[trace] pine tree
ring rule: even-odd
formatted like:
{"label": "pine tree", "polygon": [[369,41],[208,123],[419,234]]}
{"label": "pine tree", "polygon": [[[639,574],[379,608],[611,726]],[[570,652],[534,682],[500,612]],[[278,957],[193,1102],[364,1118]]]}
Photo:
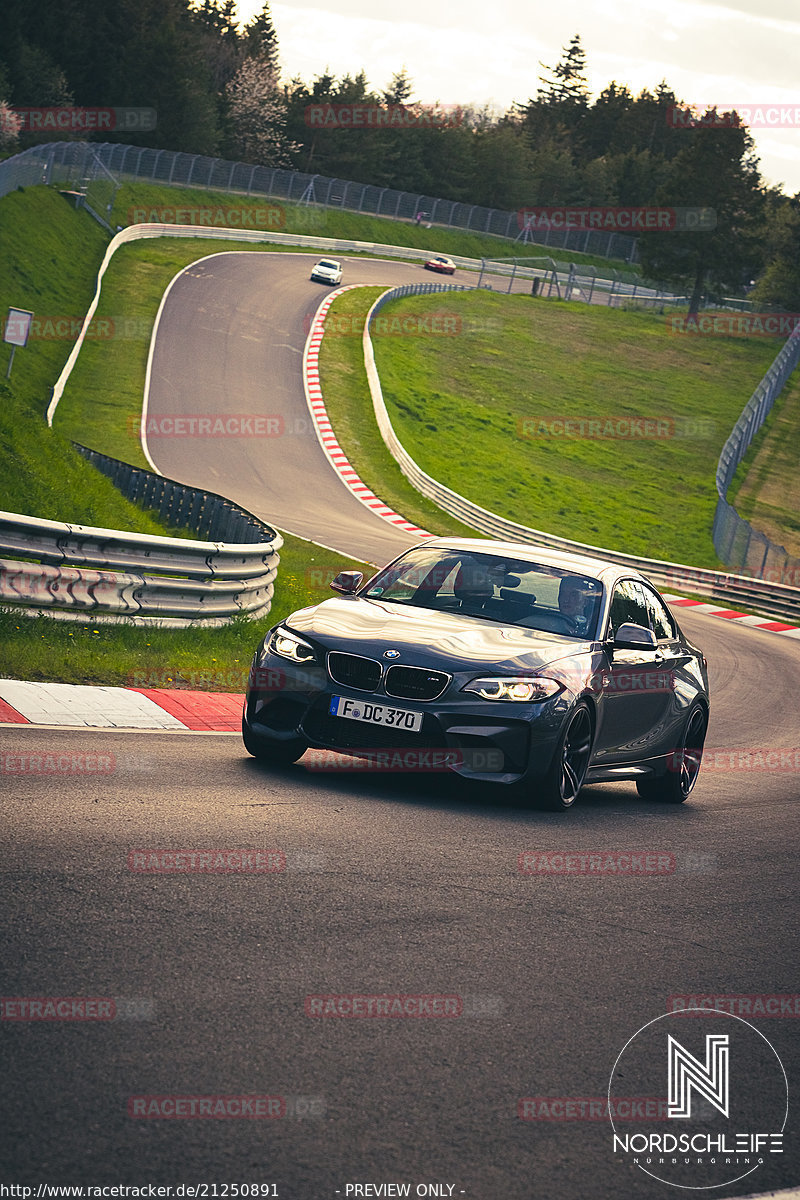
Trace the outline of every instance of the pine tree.
{"label": "pine tree", "polygon": [[539,88],[536,98],[548,105],[556,105],[568,104],[585,106],[588,100],[588,85],[585,72],[586,55],[581,45],[580,35],[575,34],[567,47],[563,47],[563,57],[554,68],[549,68],[544,64],[539,64],[550,73],[550,77],[540,77],[540,81],[544,86]]}
{"label": "pine tree", "polygon": [[696,231],[673,230],[640,235],[639,243],[642,268],[650,278],[686,289],[690,296],[689,315],[697,314],[705,291],[739,290],[746,275],[754,272],[762,254],[760,243],[764,198],[751,138],[744,128],[709,128],[683,132],[682,136],[691,140],[669,165],[666,181],[656,201],[666,207],[708,209],[715,213],[716,224],[713,229],[701,228]]}
{"label": "pine tree", "polygon": [[272,20],[269,3],[265,2],[261,12],[252,19],[245,29],[245,35],[247,42],[248,54],[266,61],[274,73],[276,79],[280,77],[279,47],[277,35]]}

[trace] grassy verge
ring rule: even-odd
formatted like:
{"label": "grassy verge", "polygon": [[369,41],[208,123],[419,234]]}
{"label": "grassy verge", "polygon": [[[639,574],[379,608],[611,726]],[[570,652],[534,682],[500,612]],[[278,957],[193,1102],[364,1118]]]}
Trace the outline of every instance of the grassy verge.
{"label": "grassy verge", "polygon": [[4,466],[0,476],[0,508],[44,518],[153,533],[166,532],[152,517],[124,499],[111,483],[84,460],[59,430],[46,427],[45,412],[54,382],[66,361],[95,288],[96,272],[108,239],[88,214],[75,211],[55,190],[35,188],[15,191],[0,202],[0,309],[5,313],[10,305],[34,312],[35,324],[27,346],[16,350],[10,380],[5,378],[11,348],[4,344],[0,350],[0,444]]}
{"label": "grassy verge", "polygon": [[[126,225],[147,220],[162,221],[161,210],[210,208],[219,211],[203,218],[191,218],[185,213],[180,219],[181,223],[232,224],[235,228],[243,221],[253,228],[269,228],[288,233],[308,233],[315,236],[407,247],[472,258],[553,258],[595,268],[602,274],[615,273],[631,281],[642,278],[638,266],[620,260],[539,245],[518,243],[509,238],[436,226],[345,211],[269,200],[261,197],[137,182],[123,184],[117,193],[111,219],[112,225]],[[266,210],[260,219],[258,210]]]}
{"label": "grassy verge", "polygon": [[387,289],[380,287],[364,287],[345,293],[335,301],[331,311],[337,320],[328,322],[329,329],[345,331],[339,336],[333,331],[323,338],[319,361],[325,404],[338,440],[345,450],[352,465],[364,481],[369,483],[378,496],[406,518],[433,533],[475,536],[475,531],[461,524],[423,496],[410,484],[385,446],[374,417],[364,363],[361,332],[367,312],[378,296]]}
{"label": "grassy verge", "polygon": [[[716,498],[714,476],[719,452],[744,403],[778,351],[778,343],[673,335],[655,314],[477,292],[407,298],[383,308],[387,331],[374,337],[377,362],[389,413],[402,444],[427,473],[479,504],[519,522],[591,545],[706,567],[720,567],[710,536]],[[364,465],[365,481],[402,513],[403,499],[387,476],[376,473],[356,442],[371,419],[367,397],[355,397],[345,423],[338,417],[337,376],[348,367],[348,338],[331,338],[323,343],[323,394],[333,396],[332,421],[346,453]],[[558,436],[550,422],[567,417],[588,420],[647,419],[658,423],[655,437]],[[438,314],[443,334],[428,333],[425,316]]]}
{"label": "grassy verge", "polygon": [[798,447],[800,443],[800,383],[796,372],[784,389],[736,473],[728,498],[740,515],[795,557],[800,556],[800,473],[798,469]]}
{"label": "grassy verge", "polygon": [[[72,446],[68,436],[132,462],[143,464],[138,439],[128,436],[126,413],[140,413],[148,337],[90,338],[79,357],[80,387],[70,386],[63,419],[49,430],[44,419],[52,385],[67,359],[95,289],[96,274],[109,238],[85,212],[78,212],[52,188],[23,189],[0,200],[0,309],[14,306],[35,312],[36,326],[27,346],[16,351],[10,380],[4,380],[11,348],[0,348],[0,443],[4,468],[0,474],[0,508],[39,517],[157,535],[179,533],[125,499],[105,477],[87,463]],[[146,686],[191,686],[212,690],[242,690],[250,657],[263,630],[295,609],[329,597],[329,580],[339,569],[362,567],[299,538],[286,536],[271,614],[261,621],[239,619],[227,627],[173,631],[27,617],[15,610],[0,611],[0,675],[18,678]],[[125,315],[134,327],[153,319],[163,287],[180,267],[209,251],[208,240],[185,243],[147,243],[153,261],[132,260],[132,280],[120,276],[101,314]],[[76,412],[68,412],[74,394]]]}

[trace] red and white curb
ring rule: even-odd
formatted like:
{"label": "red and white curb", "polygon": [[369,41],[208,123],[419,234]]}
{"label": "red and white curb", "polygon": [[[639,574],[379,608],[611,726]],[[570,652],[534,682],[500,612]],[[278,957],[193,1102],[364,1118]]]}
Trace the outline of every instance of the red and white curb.
{"label": "red and white curb", "polygon": [[0,679],[0,725],[41,725],[109,729],[209,732],[240,732],[244,696],[240,694],[187,691],[176,689],[147,689],[37,682]]}
{"label": "red and white curb", "polygon": [[800,628],[782,621],[746,614],[711,603],[662,593],[666,601],[673,607],[690,608],[695,612],[726,619],[736,624],[769,631],[800,640]]}
{"label": "red and white curb", "polygon": [[303,378],[307,401],[319,442],[332,467],[354,496],[372,512],[398,528],[422,538],[436,536],[411,523],[380,500],[360,478],[350,463],[335,436],[325,407],[320,386],[319,369],[319,352],[324,334],[325,318],[334,299],[348,291],[365,285],[347,285],[330,293],[319,307],[312,322],[303,357]]}

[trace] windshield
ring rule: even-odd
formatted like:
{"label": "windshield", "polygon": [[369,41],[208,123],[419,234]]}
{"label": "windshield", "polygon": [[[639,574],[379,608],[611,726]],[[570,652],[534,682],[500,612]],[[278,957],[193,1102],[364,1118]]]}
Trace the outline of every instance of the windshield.
{"label": "windshield", "polygon": [[603,588],[599,580],[538,562],[516,559],[502,555],[445,549],[421,548],[410,551],[394,564],[378,574],[361,595],[371,599],[461,614],[465,616],[586,639],[594,639]]}
{"label": "windshield", "polygon": [[339,266],[338,262],[336,262],[329,260],[319,260],[318,266],[334,270],[338,270]]}

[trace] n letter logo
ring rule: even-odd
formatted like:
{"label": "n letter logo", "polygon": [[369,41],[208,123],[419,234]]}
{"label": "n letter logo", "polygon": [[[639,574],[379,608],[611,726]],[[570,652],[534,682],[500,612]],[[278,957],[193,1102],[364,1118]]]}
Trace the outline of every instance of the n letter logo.
{"label": "n letter logo", "polygon": [[668,1034],[668,1118],[691,1118],[691,1089],[709,1101],[724,1117],[729,1118],[729,1035],[710,1035],[706,1036],[706,1060],[704,1065],[690,1053],[672,1036]]}

